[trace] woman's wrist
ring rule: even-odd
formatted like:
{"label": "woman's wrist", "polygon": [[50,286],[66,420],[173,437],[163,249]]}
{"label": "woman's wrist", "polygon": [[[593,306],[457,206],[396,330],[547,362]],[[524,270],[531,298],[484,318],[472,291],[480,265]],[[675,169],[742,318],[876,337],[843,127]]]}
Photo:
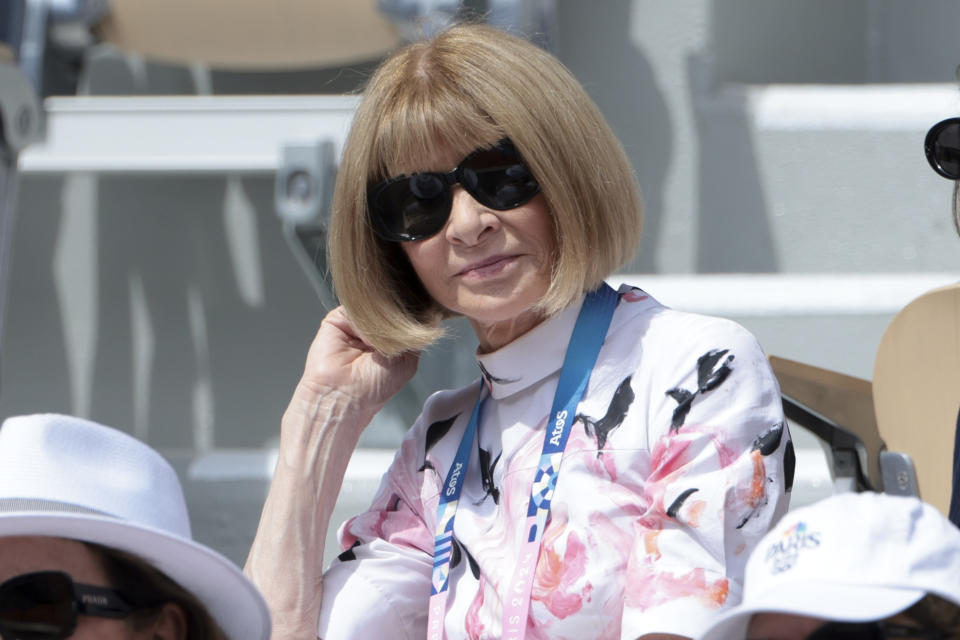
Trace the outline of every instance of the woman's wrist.
{"label": "woman's wrist", "polygon": [[383,407],[383,403],[365,402],[339,388],[333,387],[322,387],[300,381],[283,416],[281,426],[281,448],[285,438],[296,440],[301,446],[310,444],[312,439],[317,441],[334,437],[340,440],[357,439],[379,410]]}
{"label": "woman's wrist", "polygon": [[315,508],[322,511],[325,506],[332,509],[332,503],[339,491],[347,464],[362,433],[380,407],[365,405],[339,389],[320,390],[300,384],[282,418],[278,460],[274,478],[282,481],[308,501],[316,501]]}
{"label": "woman's wrist", "polygon": [[[373,415],[347,394],[335,389],[320,391],[302,383],[297,388],[282,418],[279,457],[256,537],[244,570],[267,597],[274,620],[274,638],[315,638],[321,597],[320,570],[329,522],[349,459],[361,432]],[[288,566],[283,559],[290,550],[295,550],[301,556],[295,566]]]}

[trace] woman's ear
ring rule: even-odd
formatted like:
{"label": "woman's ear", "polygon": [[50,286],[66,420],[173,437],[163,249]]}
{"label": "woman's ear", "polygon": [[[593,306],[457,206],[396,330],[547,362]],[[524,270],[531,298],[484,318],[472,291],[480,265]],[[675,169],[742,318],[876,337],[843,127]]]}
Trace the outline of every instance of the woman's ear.
{"label": "woman's ear", "polygon": [[162,607],[159,613],[151,626],[148,637],[152,640],[187,640],[188,636],[188,626],[186,614],[181,606],[175,603],[166,603]]}

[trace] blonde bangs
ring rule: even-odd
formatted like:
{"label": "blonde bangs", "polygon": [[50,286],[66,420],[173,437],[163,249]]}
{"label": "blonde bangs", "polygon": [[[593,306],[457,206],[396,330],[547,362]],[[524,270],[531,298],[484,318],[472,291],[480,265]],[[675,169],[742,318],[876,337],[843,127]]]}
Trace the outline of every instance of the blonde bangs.
{"label": "blonde bangs", "polygon": [[504,135],[502,129],[496,125],[483,105],[449,78],[440,60],[431,60],[428,53],[410,51],[403,78],[393,83],[392,90],[381,95],[377,110],[377,118],[372,137],[368,168],[368,174],[372,183],[394,176],[438,168],[433,164],[450,156],[460,158],[477,148],[492,145]]}

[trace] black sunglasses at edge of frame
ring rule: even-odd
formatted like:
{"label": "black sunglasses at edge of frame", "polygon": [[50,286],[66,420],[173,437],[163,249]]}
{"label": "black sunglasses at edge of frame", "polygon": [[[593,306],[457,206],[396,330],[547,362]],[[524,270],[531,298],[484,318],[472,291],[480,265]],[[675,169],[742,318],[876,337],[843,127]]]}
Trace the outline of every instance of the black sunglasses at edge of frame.
{"label": "black sunglasses at edge of frame", "polygon": [[491,147],[477,149],[469,154],[450,172],[423,172],[393,177],[368,188],[368,214],[373,229],[378,236],[390,242],[403,242],[421,240],[433,236],[442,229],[449,217],[452,206],[452,186],[458,184],[483,206],[500,211],[516,208],[528,202],[540,192],[540,186],[511,141],[505,137]]}
{"label": "black sunglasses at edge of frame", "polygon": [[924,149],[927,160],[934,171],[943,177],[952,180],[960,180],[960,118],[955,117],[943,120],[932,126],[925,137]]}
{"label": "black sunglasses at edge of frame", "polygon": [[57,571],[42,571],[16,576],[0,584],[0,636],[5,640],[57,640],[68,637],[74,633],[79,615],[119,619],[125,618],[135,610],[115,591],[108,588],[76,583],[68,574]]}

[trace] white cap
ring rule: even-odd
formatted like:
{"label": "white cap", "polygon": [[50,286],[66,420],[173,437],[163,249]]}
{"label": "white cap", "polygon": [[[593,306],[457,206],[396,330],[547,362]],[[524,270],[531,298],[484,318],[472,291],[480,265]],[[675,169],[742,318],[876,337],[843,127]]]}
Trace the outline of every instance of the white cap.
{"label": "white cap", "polygon": [[700,640],[733,640],[745,638],[753,614],[771,612],[848,622],[880,620],[904,611],[927,594],[935,594],[960,606],[960,531],[932,506],[913,498],[867,492],[838,494],[817,503],[787,513],[774,528],[763,537],[746,564],[743,601],[717,618]]}
{"label": "white cap", "polygon": [[46,414],[7,418],[0,427],[0,536],[52,536],[90,542],[135,554],[151,564],[197,597],[231,640],[266,640],[271,632],[268,609],[258,590],[228,558],[192,540],[187,509],[180,484],[173,468],[151,447],[123,432],[71,416]]}

